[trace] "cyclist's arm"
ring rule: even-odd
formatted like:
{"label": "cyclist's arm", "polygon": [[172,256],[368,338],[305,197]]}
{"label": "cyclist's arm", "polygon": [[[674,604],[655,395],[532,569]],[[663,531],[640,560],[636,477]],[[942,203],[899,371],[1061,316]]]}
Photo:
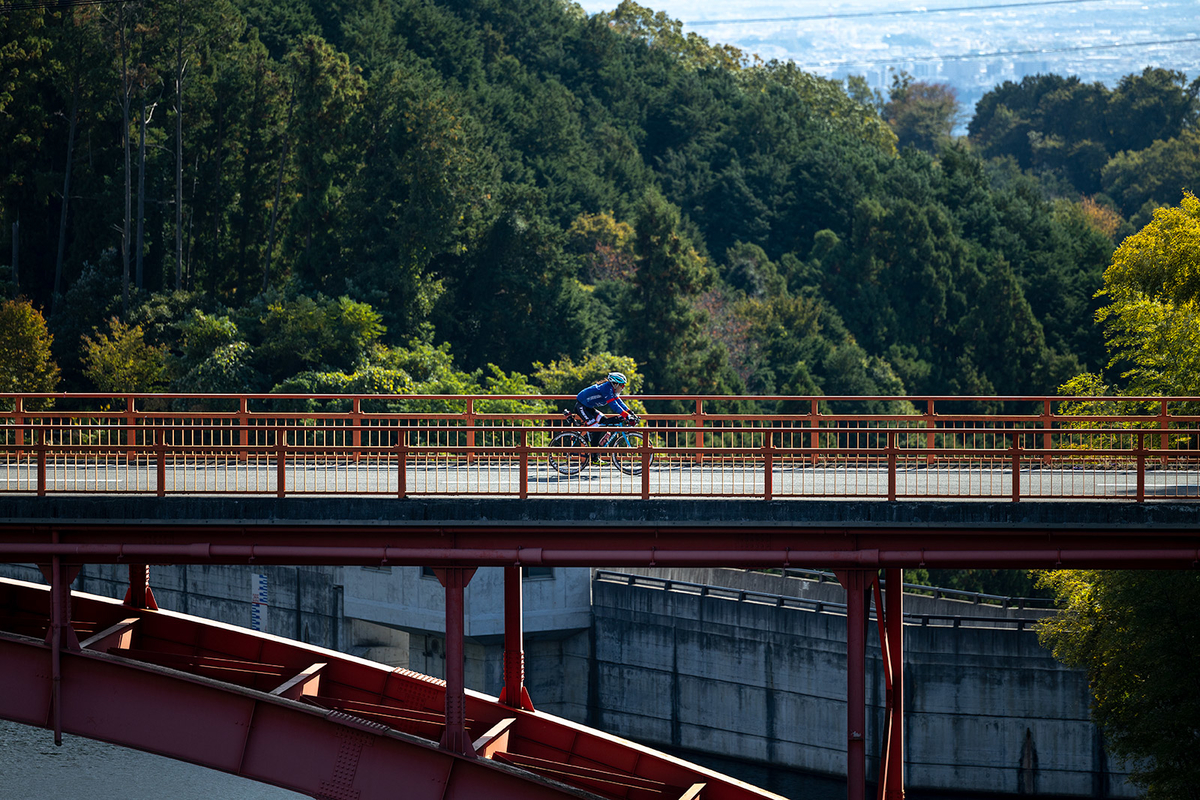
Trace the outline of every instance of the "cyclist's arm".
{"label": "cyclist's arm", "polygon": [[614,394],[614,396],[606,402],[622,419],[627,419],[634,415],[632,411],[619,397]]}

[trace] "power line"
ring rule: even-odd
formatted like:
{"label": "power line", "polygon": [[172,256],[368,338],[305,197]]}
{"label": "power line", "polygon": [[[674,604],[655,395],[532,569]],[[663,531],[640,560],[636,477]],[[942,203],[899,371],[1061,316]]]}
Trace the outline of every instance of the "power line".
{"label": "power line", "polygon": [[1183,43],[1200,43],[1200,39],[1193,37],[1187,38],[1165,39],[1137,42],[1084,45],[1068,47],[1039,49],[1000,51],[951,55],[941,55],[898,57],[883,60],[849,61],[815,64],[801,64],[797,61],[797,66],[810,68],[817,67],[884,66],[901,62],[960,61],[990,58],[998,58],[1025,55],[1035,55],[1113,49],[1131,48]]}
{"label": "power line", "polygon": [[886,11],[865,11],[764,18],[701,20],[683,23],[691,27],[725,24],[742,24],[772,22],[815,21],[893,16],[924,15],[929,14],[1031,7],[1036,7],[1103,2],[1108,0],[1028,0],[1024,2],[922,9],[909,9]]}

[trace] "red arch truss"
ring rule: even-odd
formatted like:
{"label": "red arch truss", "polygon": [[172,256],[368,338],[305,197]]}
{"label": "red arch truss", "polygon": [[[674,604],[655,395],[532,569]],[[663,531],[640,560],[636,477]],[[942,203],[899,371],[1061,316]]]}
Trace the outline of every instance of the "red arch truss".
{"label": "red arch truss", "polygon": [[70,597],[70,629],[58,631],[59,657],[54,659],[50,588],[0,579],[0,671],[7,685],[0,695],[0,717],[33,726],[46,727],[182,760],[327,800],[370,800],[374,798],[535,800],[570,797],[618,800],[743,800],[779,797],[691,764],[547,714],[511,708],[476,692],[465,696],[467,725],[476,758],[437,746],[445,728],[445,684],[440,680],[268,635],[166,611],[133,608],[113,600],[75,593]]}

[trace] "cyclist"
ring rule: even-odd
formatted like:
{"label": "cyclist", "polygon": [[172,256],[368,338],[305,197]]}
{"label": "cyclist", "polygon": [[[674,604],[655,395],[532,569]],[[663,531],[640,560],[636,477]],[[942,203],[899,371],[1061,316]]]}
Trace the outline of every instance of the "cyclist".
{"label": "cyclist", "polygon": [[[626,376],[619,372],[611,372],[606,379],[584,389],[578,393],[575,411],[589,427],[597,427],[606,415],[598,409],[609,407],[624,420],[638,421],[638,416],[619,398],[627,384]],[[601,435],[601,431],[597,430],[589,433],[591,445],[598,446]]]}

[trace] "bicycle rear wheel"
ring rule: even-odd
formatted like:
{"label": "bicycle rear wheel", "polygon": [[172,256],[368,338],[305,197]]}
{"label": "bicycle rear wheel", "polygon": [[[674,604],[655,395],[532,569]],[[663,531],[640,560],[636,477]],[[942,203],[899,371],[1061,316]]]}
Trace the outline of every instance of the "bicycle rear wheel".
{"label": "bicycle rear wheel", "polygon": [[553,437],[548,446],[554,449],[549,456],[549,460],[552,467],[561,474],[568,477],[579,474],[587,464],[586,442],[580,435],[574,432],[564,432]]}
{"label": "bicycle rear wheel", "polygon": [[612,435],[607,443],[608,447],[622,448],[622,451],[612,453],[610,457],[612,464],[626,474],[639,476],[642,472],[642,455],[640,451],[643,440],[643,433],[636,431],[620,431]]}

